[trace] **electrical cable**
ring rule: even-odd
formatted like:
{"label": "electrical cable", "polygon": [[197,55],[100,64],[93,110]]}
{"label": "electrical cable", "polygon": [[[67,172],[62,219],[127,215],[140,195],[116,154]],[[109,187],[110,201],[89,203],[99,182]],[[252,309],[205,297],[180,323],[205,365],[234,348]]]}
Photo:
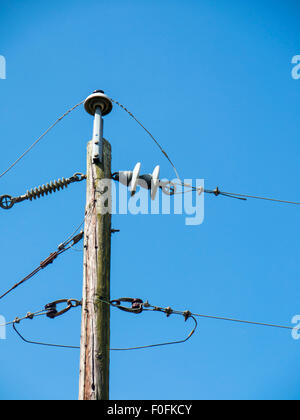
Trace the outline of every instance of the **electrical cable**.
{"label": "electrical cable", "polygon": [[177,178],[180,179],[179,173],[178,173],[177,169],[167,153],[165,151],[161,145],[158,141],[152,134],[136,117],[123,105],[117,101],[110,98],[111,101],[117,105],[122,109],[140,125],[144,130],[152,139],[158,147],[163,154],[167,159],[173,168]]}
{"label": "electrical cable", "polygon": [[[291,330],[296,330],[296,331],[300,330],[300,328],[293,327],[282,325],[268,323],[251,321],[244,320],[232,318],[216,316],[202,314],[196,313],[191,312],[191,315],[195,317],[207,318],[210,319],[226,321],[230,322],[241,323],[251,325],[268,327],[275,328]],[[164,312],[167,310],[166,309],[149,305],[149,308],[154,308],[151,310],[155,310]],[[173,311],[171,312],[175,314],[179,314],[183,315],[185,313],[182,311]],[[146,310],[148,309],[143,309]]]}
{"label": "electrical cable", "polygon": [[[36,317],[41,316],[46,316],[52,319],[59,317],[65,314],[72,309],[81,306],[82,302],[75,299],[61,299],[47,304],[43,310],[38,311],[34,313],[28,312],[26,316],[22,318],[15,318],[15,320],[4,324],[0,326],[6,326],[12,324],[14,330],[17,334],[25,343],[44,346],[50,347],[54,347],[72,349],[78,349],[81,347],[75,346],[64,345],[58,344],[53,344],[41,342],[34,341],[26,339],[18,330],[16,327],[16,324],[20,324],[20,322],[26,319],[32,320]],[[57,305],[62,303],[66,303],[66,307],[60,311],[57,310]]]}
{"label": "electrical cable", "polygon": [[44,138],[60,121],[74,110],[84,103],[84,101],[81,101],[81,102],[77,104],[71,108],[67,111],[60,117],[42,134],[25,152],[12,164],[1,174],[0,173],[0,178],[1,178],[7,173],[24,157]]}
{"label": "electrical cable", "polygon": [[[265,200],[273,202],[288,204],[296,205],[300,205],[300,202],[289,201],[264,197],[242,194],[231,193],[219,191],[218,187],[216,190],[204,190],[205,194],[206,193],[225,196],[225,197],[238,199],[246,201],[248,198],[261,200]],[[122,109],[139,124],[152,139],[156,144],[167,159],[173,168],[175,173],[178,180],[180,180],[180,177],[178,171],[173,162],[158,141],[152,134],[134,115],[131,111],[130,111],[123,105],[119,102],[110,98],[111,101],[117,105]],[[184,186],[191,188],[193,192],[194,191],[199,191],[199,189],[189,184],[183,183],[181,180],[179,185]],[[191,191],[187,191],[185,192],[174,193],[176,194],[184,194]]]}
{"label": "electrical cable", "polygon": [[[174,310],[170,307],[165,308],[157,306],[150,305],[148,301],[144,302],[140,299],[126,298],[120,298],[116,300],[108,302],[103,299],[99,298],[99,302],[109,305],[130,313],[139,314],[144,311],[161,312],[165,314],[169,317],[172,315],[179,315],[184,317],[186,321],[191,318],[195,324],[192,330],[186,338],[180,340],[148,345],[123,348],[110,348],[109,351],[125,351],[145,349],[170,345],[185,343],[193,336],[197,329],[198,323],[195,317],[207,318],[217,320],[227,321],[257,326],[261,326],[299,331],[300,331],[300,328],[274,324],[249,321],[232,318],[207,315],[197,313],[193,313],[189,311],[182,311]],[[14,330],[17,334],[25,343],[50,347],[73,349],[80,349],[80,346],[73,346],[33,341],[27,339],[20,333],[16,327],[23,319],[32,319],[37,316],[47,315],[48,317],[53,318],[60,316],[72,308],[79,306],[81,302],[74,300],[67,300],[65,299],[46,305],[47,311],[43,310],[33,313],[29,313],[24,317],[20,319],[16,318],[14,321],[1,325],[0,327],[12,324]],[[54,315],[52,312],[54,303],[55,307],[57,303],[65,302],[66,300],[68,303],[68,307],[60,312],[57,312],[54,308]],[[132,304],[131,308],[121,305],[121,302],[128,302]],[[76,302],[74,306],[72,302]]]}
{"label": "electrical cable", "polygon": [[47,310],[46,312],[44,309],[33,313],[27,313],[27,315],[21,318],[15,318],[15,320],[13,321],[7,322],[3,324],[0,325],[0,327],[5,327],[14,324],[14,323],[18,323],[24,320],[28,319],[32,319],[35,317],[42,316],[47,314]]}
{"label": "electrical cable", "polygon": [[15,323],[13,323],[13,328],[14,330],[21,339],[23,341],[28,344],[38,345],[48,347],[62,348],[69,349],[80,349],[80,347],[76,346],[72,346],[56,344],[53,344],[41,342],[32,341],[28,340],[21,335],[21,334],[17,329],[15,325]]}
{"label": "electrical cable", "polygon": [[214,190],[204,189],[201,188],[203,187],[198,188],[182,182],[174,182],[171,184],[175,185],[191,188],[190,190],[186,191],[179,192],[175,192],[175,194],[183,194],[195,191],[200,193],[203,192],[209,194],[213,194],[217,196],[221,195],[230,198],[237,199],[245,201],[250,198],[250,199],[254,199],[263,200],[274,202],[285,204],[298,205],[300,205],[300,202],[289,201],[272,198],[267,197],[250,195],[244,194],[227,192],[221,191],[218,187]]}
{"label": "electrical cable", "polygon": [[39,266],[24,278],[0,296],[0,300],[2,299],[9,294],[14,290],[21,285],[26,282],[34,276],[40,271],[45,268],[50,264],[60,255],[64,253],[70,249],[76,244],[83,238],[83,230],[81,233],[75,236],[74,236],[70,239],[68,239],[63,243],[59,245],[57,251],[54,252],[50,254],[48,258],[41,262]]}

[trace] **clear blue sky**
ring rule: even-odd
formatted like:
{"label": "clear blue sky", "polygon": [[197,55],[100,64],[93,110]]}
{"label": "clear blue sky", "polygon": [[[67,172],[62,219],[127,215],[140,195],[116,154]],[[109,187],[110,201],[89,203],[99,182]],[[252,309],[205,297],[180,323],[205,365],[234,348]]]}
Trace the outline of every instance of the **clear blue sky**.
{"label": "clear blue sky", "polygon": [[[299,5],[297,1],[277,1],[171,0],[57,1],[47,2],[14,0],[8,3],[1,0],[0,27],[0,54],[7,58],[7,80],[0,80],[0,132],[1,140],[0,171],[4,169],[60,115],[95,89],[102,89],[132,110],[159,139],[185,178],[204,178],[207,188],[219,187],[229,191],[265,195],[299,201],[299,117],[300,81],[291,79],[292,57],[300,52]],[[112,238],[112,297],[130,296],[148,299],[154,304],[209,314],[291,325],[292,316],[299,314],[299,208],[257,201],[244,202],[207,196],[205,204],[205,223],[199,227],[186,227],[183,216],[113,216],[113,226],[122,232]],[[298,399],[300,383],[299,342],[292,340],[290,332],[200,319],[198,332],[187,344],[136,352],[112,353],[111,358],[111,399]],[[62,242],[82,220],[85,202],[85,184],[77,184],[62,192],[42,200],[18,204],[9,212],[1,211],[1,290],[5,290],[32,270]],[[1,360],[0,399],[77,399],[79,356],[77,351],[42,348],[23,344],[9,328],[7,341],[0,341]],[[29,188],[85,169],[86,142],[91,138],[92,120],[81,107],[58,126],[15,169],[0,180],[0,194],[21,195]],[[82,253],[71,251],[0,303],[0,311],[8,320],[39,308],[54,299],[68,297],[80,298],[82,285]],[[105,120],[105,134],[113,146],[113,170],[130,169],[139,160],[148,172],[160,163],[163,177],[173,177],[172,169],[143,131],[118,108]],[[160,314],[146,314],[136,317],[114,310],[112,314],[112,347],[140,345],[182,338],[191,328],[179,318],[166,319]],[[80,309],[57,320],[40,319],[23,323],[20,329],[31,339],[77,345],[80,338]]]}

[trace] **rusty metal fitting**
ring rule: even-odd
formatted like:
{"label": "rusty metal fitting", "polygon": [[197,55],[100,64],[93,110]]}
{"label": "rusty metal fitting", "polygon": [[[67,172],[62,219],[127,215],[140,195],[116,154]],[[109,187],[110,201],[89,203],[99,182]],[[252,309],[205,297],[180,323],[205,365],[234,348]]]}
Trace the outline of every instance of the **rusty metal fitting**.
{"label": "rusty metal fitting", "polygon": [[192,313],[191,312],[187,310],[188,311],[183,312],[183,316],[184,316],[186,322],[192,315]]}
{"label": "rusty metal fitting", "polygon": [[[56,318],[64,314],[70,310],[71,309],[82,305],[82,302],[75,299],[62,299],[50,303],[45,306],[45,310],[48,311],[47,316],[48,317],[52,319]],[[57,305],[63,304],[64,303],[68,304],[65,308],[60,311],[57,310]]]}
{"label": "rusty metal fitting", "polygon": [[[136,298],[121,298],[114,300],[110,301],[110,305],[117,307],[117,308],[126,312],[132,313],[139,314],[143,311],[143,300]],[[121,303],[131,303],[131,307],[132,308],[121,305]]]}
{"label": "rusty metal fitting", "polygon": [[166,313],[167,317],[168,317],[173,313],[173,309],[170,307],[166,307],[168,308],[165,308],[164,312]]}

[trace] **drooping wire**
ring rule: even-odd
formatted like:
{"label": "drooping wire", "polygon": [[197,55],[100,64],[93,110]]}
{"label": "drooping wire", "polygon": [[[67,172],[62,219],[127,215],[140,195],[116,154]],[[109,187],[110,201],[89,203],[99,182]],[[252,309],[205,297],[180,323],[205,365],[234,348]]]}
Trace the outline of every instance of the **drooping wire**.
{"label": "drooping wire", "polygon": [[[249,198],[253,199],[264,200],[280,203],[296,205],[300,205],[300,202],[289,201],[285,200],[276,199],[265,197],[253,196],[255,195],[240,194],[220,191],[218,188],[215,190],[204,190],[205,193],[211,194],[220,195],[230,198],[239,199],[245,201]],[[111,99],[111,101],[117,105],[122,109],[140,125],[152,139],[156,144],[167,159],[173,168],[175,173],[178,180],[180,180],[179,176],[178,171],[173,162],[158,141],[146,127],[136,118],[132,112],[127,109],[124,105],[115,100]],[[188,187],[193,189],[192,191],[199,191],[199,189],[189,184],[184,183],[181,180],[179,185]],[[176,194],[184,194],[191,191],[186,191],[181,193]]]}
{"label": "drooping wire", "polygon": [[[186,321],[190,318],[194,321],[195,325],[189,335],[184,339],[180,340],[148,345],[123,348],[110,348],[109,351],[125,351],[145,349],[178,344],[185,343],[193,336],[196,331],[198,326],[197,317],[245,324],[249,325],[269,327],[289,330],[300,331],[300,328],[274,324],[250,321],[232,318],[208,315],[197,313],[193,313],[189,311],[182,311],[174,310],[170,307],[165,308],[157,306],[150,305],[148,301],[144,302],[139,299],[122,298],[117,300],[108,302],[103,299],[99,298],[99,302],[109,305],[130,313],[139,314],[144,311],[161,312],[167,315],[167,317],[174,315],[179,315],[184,317]],[[18,319],[17,317],[14,321],[1,325],[3,326],[12,324],[14,330],[25,343],[44,346],[71,349],[80,349],[80,346],[72,346],[57,344],[52,344],[43,342],[39,342],[26,339],[16,328],[16,324],[25,319],[32,319],[36,316],[42,316],[48,314],[43,310],[33,313],[28,313],[25,318]],[[135,306],[132,303],[132,308],[121,306],[121,301],[128,302],[143,302]]]}
{"label": "drooping wire", "polygon": [[17,329],[15,325],[15,323],[13,323],[13,328],[14,330],[21,339],[23,341],[28,344],[38,345],[40,346],[57,348],[72,349],[80,349],[80,347],[78,346],[71,346],[65,345],[55,344],[40,342],[31,341],[26,339]]}
{"label": "drooping wire", "polygon": [[[194,316],[188,316],[193,319],[195,325],[192,330],[187,337],[181,340],[174,341],[161,343],[142,346],[133,347],[125,348],[110,348],[109,351],[125,351],[145,349],[170,345],[181,344],[187,342],[192,336],[196,330],[198,325],[197,321]],[[5,324],[6,325],[12,324],[14,330],[21,339],[23,341],[28,344],[39,345],[49,347],[63,348],[70,349],[80,349],[80,346],[73,346],[57,344],[52,344],[43,342],[39,342],[26,339],[19,331],[15,326],[21,321],[28,318],[33,319],[34,314],[28,314],[27,316],[21,319],[16,318],[16,320],[9,323]],[[40,314],[41,315],[47,315],[47,312]],[[184,314],[178,313],[178,315],[186,315]],[[101,302],[108,303],[103,301]]]}
{"label": "drooping wire", "polygon": [[110,98],[111,101],[117,105],[122,109],[140,125],[144,130],[152,139],[158,147],[163,154],[167,159],[173,168],[177,178],[180,179],[178,171],[173,162],[167,153],[158,141],[152,134],[127,108],[123,105],[117,101]]}
{"label": "drooping wire", "polygon": [[[181,340],[167,342],[142,346],[131,347],[125,348],[110,348],[110,351],[123,351],[138,350],[164,346],[171,345],[182,344],[187,342],[193,335],[196,331],[198,326],[198,322],[194,316],[190,316],[191,320],[192,318],[195,324],[192,330],[186,338]],[[177,315],[181,315],[183,314],[179,314]]]}
{"label": "drooping wire", "polygon": [[77,108],[85,102],[83,101],[82,101],[71,108],[67,111],[52,124],[35,142],[12,164],[1,174],[0,173],[0,178],[1,178],[7,173],[23,158],[44,138],[60,121]]}
{"label": "drooping wire", "polygon": [[[16,327],[16,324],[20,324],[20,322],[26,319],[32,320],[36,317],[41,316],[47,316],[52,319],[56,318],[63,315],[73,308],[77,308],[77,307],[81,306],[81,301],[74,299],[61,299],[63,300],[58,300],[50,304],[46,305],[44,309],[40,311],[33,313],[27,313],[26,317],[20,318],[15,318],[15,320],[4,324],[2,326],[12,325],[13,329],[17,334],[25,343],[43,346],[60,348],[71,349],[78,349],[81,347],[75,346],[64,345],[58,344],[52,344],[43,342],[39,342],[26,339],[18,330]],[[67,303],[67,307],[60,311],[56,311],[56,304]]]}

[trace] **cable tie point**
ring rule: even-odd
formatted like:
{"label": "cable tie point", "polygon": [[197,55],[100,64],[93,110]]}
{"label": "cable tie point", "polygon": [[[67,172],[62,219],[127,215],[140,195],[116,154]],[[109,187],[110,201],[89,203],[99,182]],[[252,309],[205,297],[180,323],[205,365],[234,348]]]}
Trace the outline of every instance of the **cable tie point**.
{"label": "cable tie point", "polygon": [[216,195],[214,196],[218,196],[222,193],[221,192],[217,186],[213,193]]}
{"label": "cable tie point", "polygon": [[164,312],[166,313],[167,317],[168,317],[173,313],[173,309],[170,307],[166,307],[168,308],[165,308]]}
{"label": "cable tie point", "polygon": [[188,311],[184,311],[183,314],[184,317],[186,322],[192,315],[192,313],[191,312],[187,310]]}

